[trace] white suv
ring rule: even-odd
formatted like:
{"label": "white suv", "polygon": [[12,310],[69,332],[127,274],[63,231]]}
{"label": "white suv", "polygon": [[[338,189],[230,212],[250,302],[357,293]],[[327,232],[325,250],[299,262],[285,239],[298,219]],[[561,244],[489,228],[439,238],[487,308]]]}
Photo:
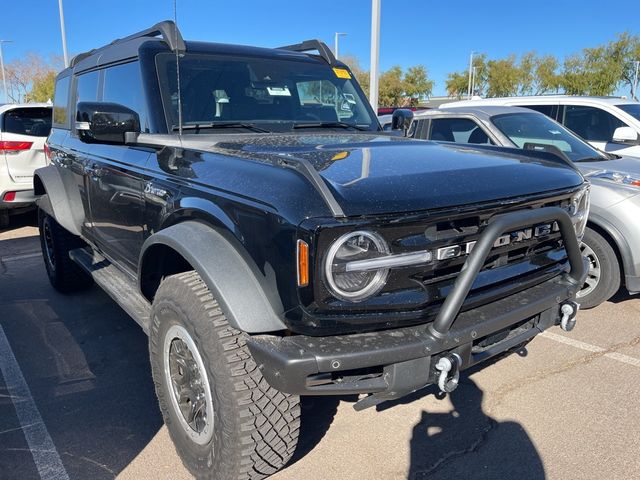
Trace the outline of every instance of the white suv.
{"label": "white suv", "polygon": [[9,104],[0,106],[0,229],[8,224],[9,210],[18,211],[30,206],[34,203],[33,188],[33,174],[35,169],[46,165],[47,161],[44,152],[45,141],[51,128],[52,114],[52,106],[47,104]]}
{"label": "white suv", "polygon": [[532,109],[542,113],[561,123],[595,147],[601,150],[629,156],[640,157],[640,102],[630,100],[618,97],[588,97],[561,95],[495,98],[455,102],[442,105],[441,108],[489,105],[508,106],[518,106]]}

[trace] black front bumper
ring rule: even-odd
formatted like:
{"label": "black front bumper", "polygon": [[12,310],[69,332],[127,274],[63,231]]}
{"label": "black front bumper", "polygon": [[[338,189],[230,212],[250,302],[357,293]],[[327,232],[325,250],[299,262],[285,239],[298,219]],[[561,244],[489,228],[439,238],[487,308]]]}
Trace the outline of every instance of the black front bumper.
{"label": "black front bumper", "polygon": [[[538,333],[560,322],[561,316],[561,304],[574,298],[587,273],[586,259],[582,258],[569,216],[560,208],[550,207],[534,211],[514,212],[497,218],[488,226],[469,257],[436,319],[431,324],[384,331],[328,337],[255,335],[248,338],[247,343],[265,378],[272,387],[284,392],[303,395],[332,395],[373,393],[380,399],[393,399],[412,392],[434,382],[436,373],[434,367],[438,359],[446,353],[457,353],[462,360],[462,370],[527,342]],[[571,267],[570,271],[521,292],[471,310],[460,312],[460,308],[470,289],[496,238],[506,231],[549,220],[558,221]]]}

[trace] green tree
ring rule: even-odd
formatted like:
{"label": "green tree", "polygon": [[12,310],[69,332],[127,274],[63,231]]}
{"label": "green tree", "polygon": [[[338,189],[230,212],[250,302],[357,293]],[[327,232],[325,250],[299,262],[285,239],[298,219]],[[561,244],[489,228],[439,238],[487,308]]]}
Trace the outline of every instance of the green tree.
{"label": "green tree", "polygon": [[361,67],[359,60],[355,56],[351,55],[341,55],[340,60],[347,65],[348,65],[364,92],[367,97],[369,96],[369,72]]}
{"label": "green tree", "polygon": [[404,97],[405,87],[403,80],[403,73],[400,66],[394,66],[380,75],[379,82],[379,102],[381,106],[402,106]]}
{"label": "green tree", "polygon": [[631,35],[627,32],[620,34],[615,42],[612,42],[612,49],[619,57],[622,67],[622,83],[628,87],[630,91],[631,97],[638,98],[638,92],[633,92],[636,70],[636,62],[640,60],[640,37]]}
{"label": "green tree", "polygon": [[536,80],[536,68],[539,61],[535,52],[528,52],[521,56],[519,67],[518,92],[519,95],[529,95],[533,93]]}
{"label": "green tree", "polygon": [[491,60],[487,62],[487,86],[486,97],[500,97],[516,95],[518,93],[519,87],[521,81],[522,73],[520,69],[516,64],[516,59],[513,54],[509,57],[501,60]]}
{"label": "green tree", "polygon": [[473,84],[474,86],[472,94],[475,95],[485,95],[488,87],[488,65],[487,58],[486,54],[477,54],[473,56],[473,61],[472,65],[475,70],[475,74],[473,77]]}
{"label": "green tree", "polygon": [[427,97],[431,95],[434,87],[434,81],[429,79],[426,67],[422,65],[409,67],[403,79],[404,87],[404,91],[406,95],[410,100],[410,104],[413,106],[417,105],[423,97]]}
{"label": "green tree", "polygon": [[460,99],[468,93],[468,70],[463,72],[452,72],[448,74],[447,79],[445,83],[447,93],[450,97],[454,97]]}
{"label": "green tree", "polygon": [[49,71],[32,80],[32,86],[30,92],[25,95],[25,102],[45,102],[53,100],[56,72],[52,71]]}
{"label": "green tree", "polygon": [[[27,53],[27,54],[5,65],[8,91],[10,100],[13,102],[34,101],[30,94],[34,86],[37,84],[39,89],[38,98],[43,98],[46,91],[45,85],[56,75],[53,73],[62,68],[62,63],[59,57],[52,57],[46,58],[39,54],[35,53]],[[46,97],[45,101],[51,97]]]}
{"label": "green tree", "polygon": [[547,55],[537,59],[536,61],[533,88],[532,94],[539,95],[551,92],[557,92],[560,87],[560,79],[557,72],[559,66],[558,61],[554,56]]}

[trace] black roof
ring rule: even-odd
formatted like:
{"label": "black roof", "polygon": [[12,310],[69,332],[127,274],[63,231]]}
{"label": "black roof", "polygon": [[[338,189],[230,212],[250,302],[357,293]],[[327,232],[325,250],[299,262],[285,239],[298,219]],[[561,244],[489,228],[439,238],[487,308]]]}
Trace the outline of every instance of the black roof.
{"label": "black roof", "polygon": [[[79,72],[105,65],[137,57],[141,46],[151,42],[161,44],[170,51],[181,51],[215,53],[242,56],[254,56],[270,58],[295,58],[301,60],[308,59],[323,60],[330,64],[343,66],[342,62],[337,61],[329,48],[322,42],[318,40],[308,40],[299,44],[292,45],[276,48],[267,48],[206,42],[185,42],[173,21],[168,20],[159,23],[149,28],[123,38],[115,40],[108,45],[79,54],[72,59],[68,68],[61,73],[62,77],[74,71]],[[319,55],[311,55],[305,52],[317,51]]]}

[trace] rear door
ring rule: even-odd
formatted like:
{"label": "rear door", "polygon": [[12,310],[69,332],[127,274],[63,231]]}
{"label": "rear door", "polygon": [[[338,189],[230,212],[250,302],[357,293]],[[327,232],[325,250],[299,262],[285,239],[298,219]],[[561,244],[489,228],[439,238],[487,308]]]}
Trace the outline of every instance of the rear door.
{"label": "rear door", "polygon": [[18,107],[5,111],[2,117],[0,126],[2,147],[0,161],[6,162],[8,172],[13,181],[17,183],[33,183],[33,173],[35,169],[46,165],[46,158],[44,152],[44,143],[51,129],[52,113],[52,107]]}
{"label": "rear door", "polygon": [[622,120],[615,115],[599,107],[584,105],[564,105],[563,112],[562,124],[595,147],[603,151],[610,152],[625,153],[624,150],[629,146],[612,142],[614,133],[617,128],[629,126]]}

